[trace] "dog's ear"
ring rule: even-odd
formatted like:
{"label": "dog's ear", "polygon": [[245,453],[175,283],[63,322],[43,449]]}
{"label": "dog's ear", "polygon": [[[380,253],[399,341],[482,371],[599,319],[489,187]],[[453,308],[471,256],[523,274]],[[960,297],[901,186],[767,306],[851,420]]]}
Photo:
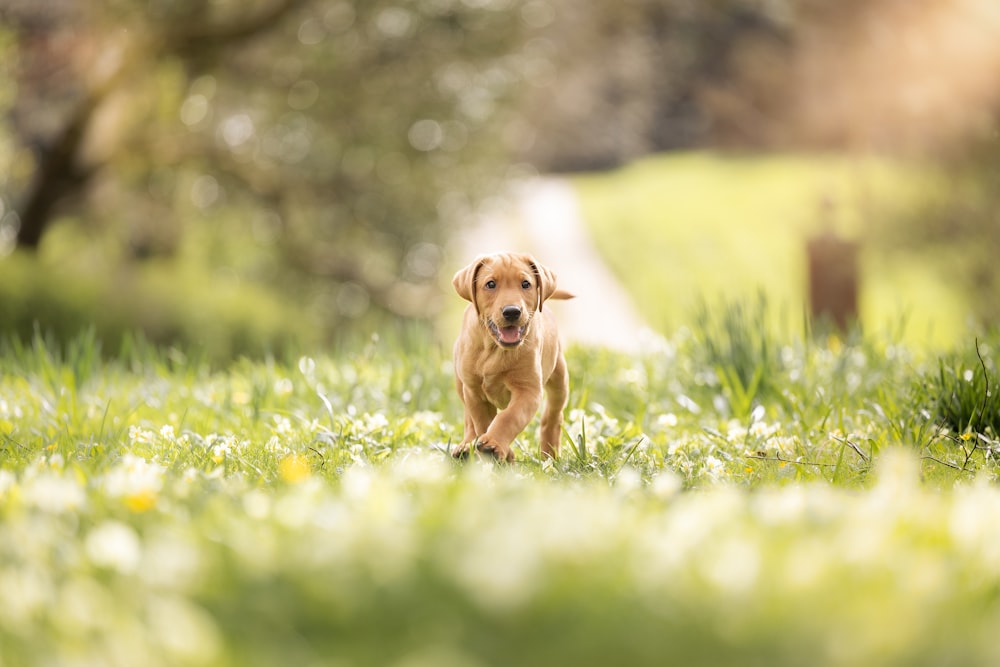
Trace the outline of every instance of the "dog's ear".
{"label": "dog's ear", "polygon": [[554,271],[538,263],[528,255],[527,260],[537,280],[538,298],[537,310],[542,310],[542,304],[556,293],[556,275]]}
{"label": "dog's ear", "polygon": [[477,314],[479,311],[478,304],[476,300],[476,279],[479,272],[486,260],[486,256],[480,256],[472,263],[457,272],[453,278],[453,285],[459,296],[468,301],[472,302],[476,309]]}

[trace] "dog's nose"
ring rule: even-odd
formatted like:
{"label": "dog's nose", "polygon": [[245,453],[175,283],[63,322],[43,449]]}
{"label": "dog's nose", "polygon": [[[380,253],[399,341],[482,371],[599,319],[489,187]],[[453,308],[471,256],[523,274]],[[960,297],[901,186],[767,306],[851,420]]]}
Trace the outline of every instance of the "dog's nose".
{"label": "dog's nose", "polygon": [[501,312],[505,320],[509,322],[515,322],[520,319],[522,312],[520,307],[512,305],[503,307]]}

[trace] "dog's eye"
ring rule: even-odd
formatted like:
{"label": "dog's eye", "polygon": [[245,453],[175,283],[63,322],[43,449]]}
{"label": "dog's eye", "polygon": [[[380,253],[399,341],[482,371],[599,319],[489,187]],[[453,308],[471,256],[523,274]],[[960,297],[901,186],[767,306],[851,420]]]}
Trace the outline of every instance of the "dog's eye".
{"label": "dog's eye", "polygon": [[531,289],[532,285],[530,281],[526,280],[522,280],[522,288],[528,290],[526,289]]}
{"label": "dog's eye", "polygon": [[485,288],[491,290],[496,288],[496,283],[494,280],[490,280],[485,283]]}

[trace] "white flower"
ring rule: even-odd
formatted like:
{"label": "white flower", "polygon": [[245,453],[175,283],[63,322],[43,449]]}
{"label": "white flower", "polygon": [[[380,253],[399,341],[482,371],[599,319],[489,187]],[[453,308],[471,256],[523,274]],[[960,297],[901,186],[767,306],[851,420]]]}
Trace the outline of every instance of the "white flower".
{"label": "white flower", "polygon": [[630,466],[625,466],[614,478],[614,489],[624,495],[629,495],[640,489],[642,485],[642,478],[640,472]]}
{"label": "white flower", "polygon": [[52,474],[42,474],[26,479],[22,485],[22,494],[27,505],[47,512],[56,513],[75,510],[81,507],[85,501],[85,493],[81,485],[68,476]]}
{"label": "white flower", "polygon": [[8,491],[16,485],[17,479],[13,473],[4,469],[0,469],[0,498],[2,498]]}
{"label": "white flower", "polygon": [[390,424],[387,418],[382,412],[376,412],[378,413],[365,415],[365,428],[369,431],[374,431],[386,428]]}
{"label": "white flower", "polygon": [[714,456],[710,455],[705,458],[704,463],[703,474],[705,475],[714,482],[722,479],[725,473],[725,466],[724,462]]}
{"label": "white flower", "polygon": [[141,457],[129,454],[123,457],[121,461],[104,476],[101,482],[106,493],[111,497],[124,498],[128,506],[135,511],[144,511],[149,509],[155,504],[157,496],[162,487],[165,470],[164,466],[146,461]]}
{"label": "white flower", "polygon": [[780,424],[776,423],[772,424],[768,424],[762,421],[756,421],[750,427],[749,432],[752,436],[760,438],[773,436],[780,428]]}
{"label": "white flower", "polygon": [[680,477],[674,473],[668,470],[662,470],[652,478],[650,488],[654,495],[664,499],[671,498],[681,491],[682,487],[682,481]]}
{"label": "white flower", "polygon": [[108,521],[95,528],[87,537],[85,543],[85,549],[88,556],[95,565],[127,574],[134,572],[138,566],[141,556],[141,544],[138,536],[132,528],[127,525],[117,521]]}
{"label": "white flower", "polygon": [[734,419],[728,422],[727,427],[727,432],[726,436],[727,440],[733,443],[741,443],[746,439],[748,432],[747,428],[742,423]]}
{"label": "white flower", "polygon": [[286,417],[278,415],[274,415],[273,419],[275,423],[274,430],[277,433],[281,435],[287,435],[291,433],[293,429],[290,420]]}
{"label": "white flower", "polygon": [[155,434],[150,430],[145,429],[134,425],[129,427],[129,440],[131,444],[150,444],[154,442],[155,438]]}
{"label": "white flower", "polygon": [[315,372],[316,364],[315,360],[306,356],[302,356],[298,362],[298,367],[301,373],[308,378],[311,378]]}
{"label": "white flower", "polygon": [[16,405],[11,407],[6,400],[0,399],[0,417],[19,419],[23,417],[23,411],[20,406]]}
{"label": "white flower", "polygon": [[231,450],[230,444],[224,441],[224,442],[213,446],[212,451],[212,460],[216,463],[220,463],[230,454]]}
{"label": "white flower", "polygon": [[662,414],[658,419],[658,425],[661,427],[673,427],[677,426],[678,422],[677,416],[673,413]]}
{"label": "white flower", "polygon": [[212,446],[211,453],[213,462],[220,463],[224,460],[238,448],[239,444],[236,440],[235,436],[231,435],[222,436],[212,433],[206,439],[206,443]]}
{"label": "white flower", "polygon": [[423,410],[415,412],[412,416],[414,423],[423,427],[434,428],[442,426],[442,417],[440,413]]}

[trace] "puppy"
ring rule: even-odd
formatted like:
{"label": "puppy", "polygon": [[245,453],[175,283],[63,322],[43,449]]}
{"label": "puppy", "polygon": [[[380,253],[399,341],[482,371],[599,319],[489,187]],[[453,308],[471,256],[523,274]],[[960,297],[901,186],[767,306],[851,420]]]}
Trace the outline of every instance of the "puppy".
{"label": "puppy", "polygon": [[511,445],[540,408],[543,388],[546,394],[546,405],[541,419],[540,440],[542,453],[553,458],[558,455],[564,410],[568,396],[568,373],[555,321],[543,306],[547,299],[571,299],[573,294],[556,289],[556,275],[526,254],[503,253],[481,256],[454,275],[453,284],[458,294],[470,303],[465,311],[461,330],[454,347],[454,364],[457,390],[464,405],[464,438],[451,453],[457,458],[466,457],[472,447],[506,462],[515,460]]}

